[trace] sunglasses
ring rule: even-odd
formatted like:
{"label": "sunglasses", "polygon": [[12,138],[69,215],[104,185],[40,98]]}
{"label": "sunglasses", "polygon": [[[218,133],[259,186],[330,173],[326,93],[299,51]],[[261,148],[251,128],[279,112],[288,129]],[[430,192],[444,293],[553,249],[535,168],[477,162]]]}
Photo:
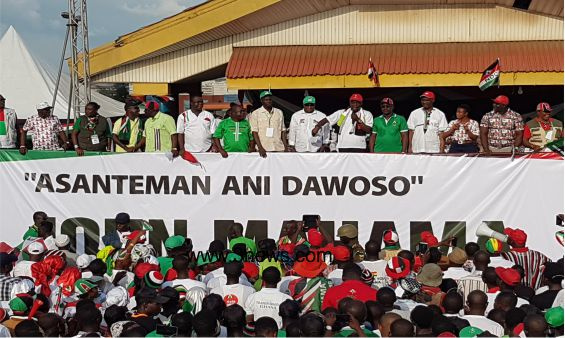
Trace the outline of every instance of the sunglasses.
{"label": "sunglasses", "polygon": [[304,104],[304,106],[309,106],[307,107],[316,106],[313,104]]}

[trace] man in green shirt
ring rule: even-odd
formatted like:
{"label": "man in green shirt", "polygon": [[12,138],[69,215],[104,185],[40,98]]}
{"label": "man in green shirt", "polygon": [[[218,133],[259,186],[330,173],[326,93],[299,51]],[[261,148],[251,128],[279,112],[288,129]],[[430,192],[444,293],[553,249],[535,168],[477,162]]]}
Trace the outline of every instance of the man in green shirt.
{"label": "man in green shirt", "polygon": [[[228,152],[251,152],[254,147],[253,138],[249,121],[245,120],[240,105],[236,104],[231,108],[230,117],[220,122],[213,135],[213,141],[223,158],[228,158]],[[223,148],[220,142],[221,138],[223,141]]]}
{"label": "man in green shirt", "polygon": [[[31,237],[39,237],[39,226],[42,222],[47,221],[48,217],[46,213],[42,211],[38,211],[33,214],[33,218],[34,224],[28,228],[28,229],[24,234],[22,238],[24,241]],[[23,242],[16,247],[21,250],[22,248]]]}
{"label": "man in green shirt", "polygon": [[159,103],[152,101],[146,103],[145,115],[148,117],[145,123],[145,127],[143,133],[142,144],[145,144],[145,152],[166,152],[171,151],[174,157],[179,156],[178,147],[178,141],[176,136],[177,130],[175,121],[172,117],[159,111]]}
{"label": "man in green shirt", "polygon": [[393,113],[394,105],[393,100],[389,98],[384,98],[380,105],[383,115],[375,118],[373,124],[372,133],[369,145],[370,152],[383,153],[395,153],[406,152],[408,148],[408,128],[407,123],[404,117]]}
{"label": "man in green shirt", "polygon": [[245,245],[247,249],[246,252],[252,252],[254,256],[257,252],[256,244],[254,240],[246,237],[243,234],[243,226],[239,223],[233,223],[228,229],[229,249],[232,250],[235,245],[241,243]]}
{"label": "man in green shirt", "polygon": [[78,118],[73,125],[73,131],[71,137],[74,148],[78,156],[83,156],[85,151],[91,151],[104,152],[110,150],[111,138],[111,127],[107,120],[98,114],[98,109],[101,107],[95,102],[89,102],[85,107],[85,115]]}

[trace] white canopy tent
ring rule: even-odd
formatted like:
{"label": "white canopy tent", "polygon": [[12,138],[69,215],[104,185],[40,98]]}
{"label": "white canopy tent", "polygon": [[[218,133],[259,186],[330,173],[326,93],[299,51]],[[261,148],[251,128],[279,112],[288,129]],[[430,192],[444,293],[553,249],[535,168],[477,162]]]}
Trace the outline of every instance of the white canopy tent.
{"label": "white canopy tent", "polygon": [[[11,25],[0,40],[0,94],[6,98],[6,107],[15,109],[19,119],[25,119],[37,113],[35,108],[36,104],[45,101],[51,104],[53,99],[56,83],[56,74],[43,64],[29,52],[24,42],[14,28]],[[61,119],[66,119],[68,108],[68,100],[70,93],[70,74],[63,73],[61,79],[53,114]],[[99,111],[100,115],[107,117],[123,116],[124,112],[122,103],[92,90],[91,95],[91,100],[98,103],[101,107]]]}

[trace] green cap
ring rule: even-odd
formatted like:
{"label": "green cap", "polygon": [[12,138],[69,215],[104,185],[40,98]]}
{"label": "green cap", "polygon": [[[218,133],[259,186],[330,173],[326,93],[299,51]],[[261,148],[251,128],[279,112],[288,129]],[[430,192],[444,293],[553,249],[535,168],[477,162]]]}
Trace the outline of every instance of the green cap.
{"label": "green cap", "polygon": [[28,306],[26,304],[20,297],[17,297],[10,300],[9,304],[9,308],[14,312],[25,312],[28,310]]}
{"label": "green cap", "polygon": [[197,266],[201,266],[212,263],[216,262],[219,258],[219,254],[212,253],[208,252],[203,253],[205,254],[199,255],[198,254],[197,265]]}
{"label": "green cap", "polygon": [[560,307],[555,307],[547,310],[545,314],[545,319],[549,326],[552,327],[559,327],[564,325],[564,311],[563,307],[558,306]]}
{"label": "green cap", "polygon": [[76,292],[80,295],[86,294],[87,292],[96,287],[98,286],[87,279],[80,278],[82,279],[78,279],[75,283],[75,286]]}
{"label": "green cap", "polygon": [[185,242],[185,237],[179,235],[175,235],[168,238],[166,240],[164,244],[166,249],[173,249],[179,247],[181,247]]}
{"label": "green cap", "polygon": [[260,94],[260,99],[264,98],[266,96],[272,96],[272,92],[268,90],[266,91],[262,91]]}
{"label": "green cap", "polygon": [[155,331],[157,330],[155,330],[150,332],[144,337],[165,337],[161,334],[159,334]]}
{"label": "green cap", "polygon": [[315,98],[312,96],[307,96],[303,99],[303,103],[304,105],[309,104],[315,104],[316,102]]}
{"label": "green cap", "polygon": [[476,337],[484,331],[476,327],[470,326],[469,326],[460,330],[459,335],[459,337]]}
{"label": "green cap", "polygon": [[242,260],[241,256],[235,253],[229,253],[226,258],[226,262],[230,262],[235,261],[241,262]]}

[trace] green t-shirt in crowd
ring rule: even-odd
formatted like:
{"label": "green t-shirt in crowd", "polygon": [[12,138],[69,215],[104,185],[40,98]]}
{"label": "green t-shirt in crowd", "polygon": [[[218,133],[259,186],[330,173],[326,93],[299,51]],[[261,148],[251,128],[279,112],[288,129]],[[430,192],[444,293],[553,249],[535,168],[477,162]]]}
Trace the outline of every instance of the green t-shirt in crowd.
{"label": "green t-shirt in crowd", "polygon": [[214,138],[223,139],[224,143],[224,148],[226,152],[248,152],[250,142],[252,138],[251,126],[247,120],[243,120],[239,122],[236,122],[230,118],[222,120],[216,129],[213,135]]}
{"label": "green t-shirt in crowd", "polygon": [[408,128],[407,123],[404,117],[396,114],[393,114],[387,122],[383,115],[374,118],[372,131],[376,136],[376,140],[374,148],[374,152],[402,152],[401,132],[408,132]]}

